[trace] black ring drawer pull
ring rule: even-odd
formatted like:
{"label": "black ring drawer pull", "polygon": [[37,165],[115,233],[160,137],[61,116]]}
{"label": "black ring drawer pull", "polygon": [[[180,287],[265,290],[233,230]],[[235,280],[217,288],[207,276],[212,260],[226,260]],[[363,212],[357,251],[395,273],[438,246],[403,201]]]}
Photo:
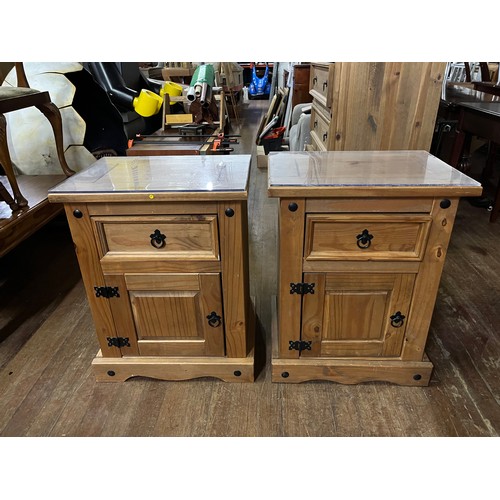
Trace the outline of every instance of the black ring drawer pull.
{"label": "black ring drawer pull", "polygon": [[328,86],[328,82],[325,81],[323,84],[323,92]]}
{"label": "black ring drawer pull", "polygon": [[368,248],[371,244],[371,240],[373,239],[373,235],[371,235],[367,229],[364,229],[362,233],[356,236],[357,240],[357,244],[359,248],[364,249]]}
{"label": "black ring drawer pull", "polygon": [[166,236],[159,231],[161,230],[156,229],[153,234],[150,235],[151,241],[151,245],[156,248],[159,249],[163,248],[166,244],[165,240]]}
{"label": "black ring drawer pull", "polygon": [[394,315],[390,316],[391,321],[391,325],[396,328],[400,328],[403,324],[405,317],[400,311],[397,311]]}

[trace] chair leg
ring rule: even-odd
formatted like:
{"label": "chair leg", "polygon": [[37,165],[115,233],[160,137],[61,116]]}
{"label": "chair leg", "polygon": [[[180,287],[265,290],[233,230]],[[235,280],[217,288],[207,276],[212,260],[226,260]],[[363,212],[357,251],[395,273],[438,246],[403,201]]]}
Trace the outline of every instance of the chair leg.
{"label": "chair leg", "polygon": [[35,106],[48,118],[52,127],[55,139],[57,154],[63,171],[68,177],[76,173],[69,166],[65,160],[63,143],[62,120],[60,112],[56,105],[51,102]]}
{"label": "chair leg", "polygon": [[19,210],[19,207],[10,194],[3,184],[3,183],[0,182],[0,199],[1,201],[5,201],[13,212]]}
{"label": "chair leg", "polygon": [[[4,115],[0,113],[0,163],[4,170],[12,189],[13,197],[18,208],[26,207],[29,204],[22,194],[18,185],[8,149],[7,137],[6,120]],[[14,211],[16,209],[9,204]]]}

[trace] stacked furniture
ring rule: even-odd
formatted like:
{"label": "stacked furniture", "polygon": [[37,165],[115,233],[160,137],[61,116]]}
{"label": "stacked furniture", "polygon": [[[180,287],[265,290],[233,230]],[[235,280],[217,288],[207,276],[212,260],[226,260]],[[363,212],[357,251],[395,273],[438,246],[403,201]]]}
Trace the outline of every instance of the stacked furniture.
{"label": "stacked furniture", "polygon": [[430,150],[442,84],[446,63],[346,63],[315,63],[311,64],[310,79],[310,93],[312,97],[311,128],[312,143],[310,149],[314,151],[367,150]]}

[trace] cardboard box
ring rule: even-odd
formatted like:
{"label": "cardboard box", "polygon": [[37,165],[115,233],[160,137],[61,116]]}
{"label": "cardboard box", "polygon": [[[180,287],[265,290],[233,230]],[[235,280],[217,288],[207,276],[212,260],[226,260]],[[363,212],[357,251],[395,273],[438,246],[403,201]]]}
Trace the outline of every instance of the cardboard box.
{"label": "cardboard box", "polygon": [[268,157],[265,153],[264,148],[263,146],[257,146],[257,151],[256,155],[257,161],[257,166],[258,168],[267,169],[268,167]]}

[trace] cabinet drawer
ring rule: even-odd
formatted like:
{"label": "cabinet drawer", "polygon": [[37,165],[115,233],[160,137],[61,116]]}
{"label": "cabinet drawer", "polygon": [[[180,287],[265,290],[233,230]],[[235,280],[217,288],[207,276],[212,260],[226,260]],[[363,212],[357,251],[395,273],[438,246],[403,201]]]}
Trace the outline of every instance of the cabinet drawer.
{"label": "cabinet drawer", "polygon": [[201,260],[219,260],[219,247],[218,242],[217,215],[173,215],[171,216],[132,216],[94,217],[93,220],[100,248],[101,257],[115,255],[139,255],[143,258],[152,257],[156,258],[188,260],[192,259]]}
{"label": "cabinet drawer", "polygon": [[322,145],[324,149],[328,149],[328,145],[329,121],[314,105],[311,110],[311,135],[315,136],[317,142]]}
{"label": "cabinet drawer", "polygon": [[430,216],[356,214],[356,216],[346,215],[309,214],[306,218],[306,236],[304,254],[305,260],[309,261],[320,260],[401,260],[420,261],[424,253],[431,221]]}
{"label": "cabinet drawer", "polygon": [[310,74],[310,94],[316,99],[320,100],[324,106],[327,106],[329,102],[328,96],[329,94],[329,89],[330,81],[329,83],[330,64],[312,64]]}

